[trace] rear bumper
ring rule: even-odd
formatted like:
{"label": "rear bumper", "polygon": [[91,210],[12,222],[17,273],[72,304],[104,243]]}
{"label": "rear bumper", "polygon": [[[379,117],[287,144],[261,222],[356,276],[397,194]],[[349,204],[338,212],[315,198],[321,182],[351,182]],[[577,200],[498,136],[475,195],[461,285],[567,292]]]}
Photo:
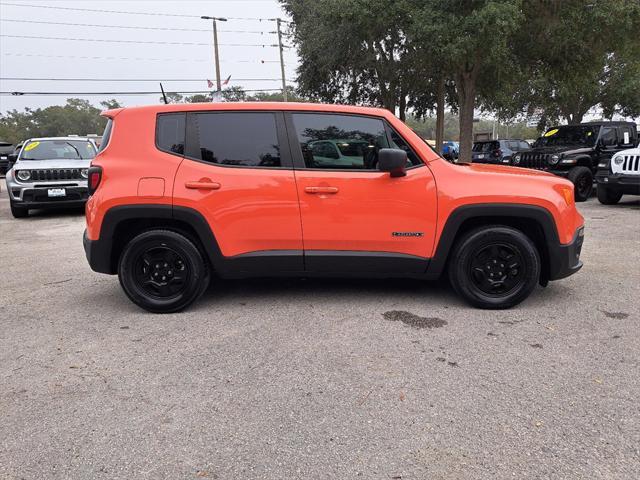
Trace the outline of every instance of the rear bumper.
{"label": "rear bumper", "polygon": [[596,175],[596,181],[598,185],[602,185],[606,187],[620,191],[624,194],[631,194],[640,195],[640,175],[635,175],[615,174],[608,172],[598,172]]}
{"label": "rear bumper", "polygon": [[584,238],[584,226],[577,229],[571,242],[567,244],[548,245],[549,253],[549,280],[556,280],[565,278],[577,272],[582,268],[583,264],[580,260],[580,256]]}
{"label": "rear bumper", "polygon": [[117,273],[112,269],[111,262],[111,246],[107,245],[99,240],[89,240],[86,229],[85,230],[83,236],[83,244],[87,260],[92,270],[100,273],[113,274]]}

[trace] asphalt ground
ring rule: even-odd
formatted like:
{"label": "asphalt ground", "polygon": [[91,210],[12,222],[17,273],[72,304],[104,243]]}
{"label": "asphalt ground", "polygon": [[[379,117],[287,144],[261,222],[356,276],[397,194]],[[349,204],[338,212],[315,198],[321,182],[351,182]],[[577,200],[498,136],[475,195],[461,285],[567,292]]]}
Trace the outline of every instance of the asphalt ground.
{"label": "asphalt ground", "polygon": [[3,184],[0,204],[0,478],[52,479],[331,478],[436,479],[534,478],[547,479],[639,479],[640,456],[640,200],[628,196],[617,206],[602,206],[594,198],[578,207],[587,219],[582,272],[537,290],[524,304],[509,311],[479,311],[464,305],[445,284],[411,281],[263,280],[215,282],[202,300],[183,313],[158,316],[141,311],[126,298],[115,277],[93,273],[85,261],[81,237],[84,226],[82,211],[36,212],[27,219],[13,220]]}

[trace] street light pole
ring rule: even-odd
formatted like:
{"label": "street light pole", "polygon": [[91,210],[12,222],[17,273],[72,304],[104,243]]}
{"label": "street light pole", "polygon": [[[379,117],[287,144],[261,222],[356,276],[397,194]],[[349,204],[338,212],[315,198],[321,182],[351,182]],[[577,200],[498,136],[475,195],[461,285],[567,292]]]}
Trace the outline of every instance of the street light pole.
{"label": "street light pole", "polygon": [[216,80],[217,92],[221,92],[221,82],[220,73],[219,58],[218,47],[217,30],[217,26],[216,21],[222,21],[226,22],[228,20],[225,18],[219,17],[201,16],[201,19],[212,20],[213,33],[214,51],[214,60],[215,66]]}

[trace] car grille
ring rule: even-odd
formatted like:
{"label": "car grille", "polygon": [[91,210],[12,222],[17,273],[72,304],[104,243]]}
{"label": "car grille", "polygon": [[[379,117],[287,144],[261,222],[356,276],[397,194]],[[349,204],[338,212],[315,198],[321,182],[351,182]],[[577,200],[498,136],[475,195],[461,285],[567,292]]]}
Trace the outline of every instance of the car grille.
{"label": "car grille", "polygon": [[622,165],[622,173],[636,173],[640,172],[640,155],[625,155]]}
{"label": "car grille", "polygon": [[548,168],[548,161],[549,154],[535,153],[522,153],[520,162],[514,165],[521,167],[536,169],[542,170]]}
{"label": "car grille", "polygon": [[76,168],[74,169],[49,169],[31,170],[31,177],[32,181],[45,181],[58,180],[81,179],[81,169]]}

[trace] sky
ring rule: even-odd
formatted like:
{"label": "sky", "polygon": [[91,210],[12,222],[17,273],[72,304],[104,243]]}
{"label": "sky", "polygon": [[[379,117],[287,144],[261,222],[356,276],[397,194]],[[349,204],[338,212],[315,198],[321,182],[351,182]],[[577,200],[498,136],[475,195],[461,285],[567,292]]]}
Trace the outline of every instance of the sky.
{"label": "sky", "polygon": [[[222,80],[231,75],[228,86],[241,86],[246,89],[281,89],[281,78],[278,48],[270,46],[277,43],[276,22],[267,20],[278,17],[287,19],[277,0],[0,0],[0,92],[136,92],[145,91],[158,92],[150,95],[100,95],[10,96],[0,95],[0,112],[15,109],[34,108],[63,104],[68,97],[85,98],[96,105],[103,100],[115,98],[125,106],[158,103],[160,95],[158,82],[162,80],[165,91],[208,91],[207,78],[215,83],[211,21],[200,19],[202,15],[228,18],[227,22],[217,22],[221,76]],[[294,79],[298,61],[294,48],[284,48],[286,78]],[[97,79],[101,81],[10,80],[6,78],[67,79]],[[68,40],[56,40],[51,37],[64,37]]]}

